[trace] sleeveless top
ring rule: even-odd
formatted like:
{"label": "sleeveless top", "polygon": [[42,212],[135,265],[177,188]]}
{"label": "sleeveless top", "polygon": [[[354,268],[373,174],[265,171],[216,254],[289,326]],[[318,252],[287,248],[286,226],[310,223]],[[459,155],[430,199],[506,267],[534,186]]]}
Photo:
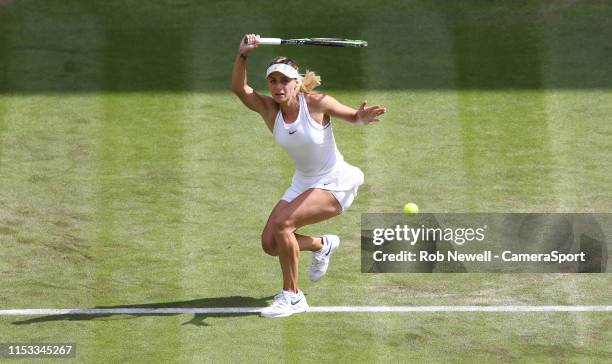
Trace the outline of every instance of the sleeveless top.
{"label": "sleeveless top", "polygon": [[346,163],[343,156],[338,150],[332,130],[331,122],[324,126],[313,120],[310,115],[305,97],[301,92],[298,96],[299,102],[299,112],[295,121],[291,123],[285,123],[280,107],[276,117],[273,129],[274,140],[290,157],[296,170],[293,180],[295,186],[304,190],[310,188],[320,188],[330,190],[348,190],[363,184],[363,173],[357,168]]}

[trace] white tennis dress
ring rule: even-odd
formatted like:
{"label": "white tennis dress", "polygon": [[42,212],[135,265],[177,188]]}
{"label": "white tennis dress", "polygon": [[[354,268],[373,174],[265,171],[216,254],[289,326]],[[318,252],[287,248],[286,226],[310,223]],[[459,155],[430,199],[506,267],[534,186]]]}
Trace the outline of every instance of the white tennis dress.
{"label": "white tennis dress", "polygon": [[277,114],[273,130],[274,139],[279,146],[287,152],[291,159],[296,170],[292,180],[292,184],[281,199],[290,202],[306,190],[312,188],[328,190],[337,198],[342,207],[343,211],[349,207],[355,197],[358,188],[364,181],[364,175],[360,169],[345,162],[337,147],[333,133],[331,123],[323,126],[311,118],[304,95],[301,92],[298,96],[299,100],[299,113],[297,119],[291,123],[286,123],[280,109]]}

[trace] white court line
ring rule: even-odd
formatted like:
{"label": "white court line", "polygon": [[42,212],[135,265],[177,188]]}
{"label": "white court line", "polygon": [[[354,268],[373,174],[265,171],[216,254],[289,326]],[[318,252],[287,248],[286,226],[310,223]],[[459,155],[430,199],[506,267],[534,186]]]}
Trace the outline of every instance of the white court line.
{"label": "white court line", "polygon": [[[310,307],[310,312],[337,313],[399,313],[422,312],[612,312],[612,305],[554,306],[538,306],[516,305],[514,306],[326,306]],[[225,314],[248,313],[258,313],[263,309],[260,307],[212,307],[208,308],[84,308],[62,309],[20,309],[0,310],[0,316],[27,315],[94,315],[117,314]]]}

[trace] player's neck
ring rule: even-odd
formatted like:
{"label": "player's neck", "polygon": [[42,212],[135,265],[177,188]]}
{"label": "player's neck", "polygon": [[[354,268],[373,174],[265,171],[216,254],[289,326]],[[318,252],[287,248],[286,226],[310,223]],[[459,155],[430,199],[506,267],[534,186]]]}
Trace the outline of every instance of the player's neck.
{"label": "player's neck", "polygon": [[285,103],[280,103],[279,105],[281,109],[282,112],[287,115],[292,115],[299,112],[299,95],[294,95],[296,96],[290,99]]}

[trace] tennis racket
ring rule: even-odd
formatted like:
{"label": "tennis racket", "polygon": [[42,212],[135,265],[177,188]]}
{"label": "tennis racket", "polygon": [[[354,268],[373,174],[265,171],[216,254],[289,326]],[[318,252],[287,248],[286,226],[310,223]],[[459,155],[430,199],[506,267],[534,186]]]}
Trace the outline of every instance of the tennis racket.
{"label": "tennis racket", "polygon": [[[355,40],[343,38],[308,38],[292,39],[270,38],[260,38],[259,44],[266,45],[308,45],[319,46],[342,47],[367,47],[368,43],[362,40]],[[248,40],[245,38],[244,42],[248,45]]]}

